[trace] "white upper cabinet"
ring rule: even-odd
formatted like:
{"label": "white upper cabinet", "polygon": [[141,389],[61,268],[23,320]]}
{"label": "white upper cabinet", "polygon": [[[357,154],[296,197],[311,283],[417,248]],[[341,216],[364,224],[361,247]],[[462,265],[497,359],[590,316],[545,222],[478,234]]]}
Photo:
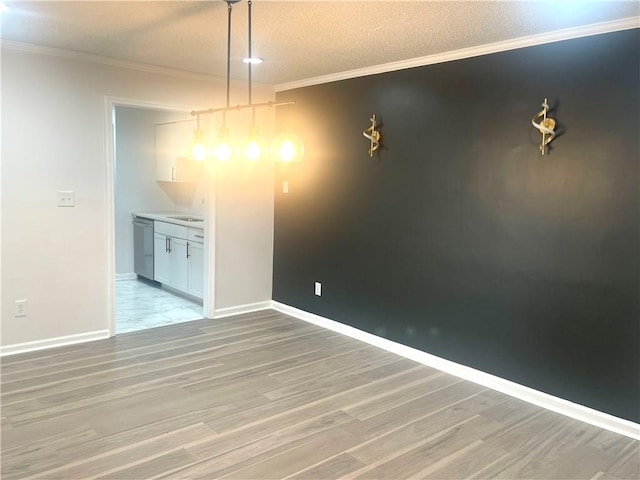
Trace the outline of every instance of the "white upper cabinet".
{"label": "white upper cabinet", "polygon": [[190,158],[190,148],[195,126],[195,122],[188,121],[172,123],[160,124],[155,125],[155,145],[156,181],[175,182],[196,182],[202,170],[202,163]]}

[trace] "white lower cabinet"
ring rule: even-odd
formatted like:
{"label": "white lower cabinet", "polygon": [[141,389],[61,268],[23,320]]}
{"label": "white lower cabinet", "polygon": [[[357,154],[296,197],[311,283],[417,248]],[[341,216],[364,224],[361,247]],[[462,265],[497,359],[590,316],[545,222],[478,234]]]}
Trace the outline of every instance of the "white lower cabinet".
{"label": "white lower cabinet", "polygon": [[201,299],[203,295],[203,243],[189,239],[192,238],[203,238],[202,230],[186,227],[165,222],[154,221],[154,279],[174,289]]}
{"label": "white lower cabinet", "polygon": [[180,238],[170,237],[170,257],[171,287],[177,290],[185,292],[188,290],[188,270],[187,247],[187,240]]}
{"label": "white lower cabinet", "polygon": [[170,276],[170,268],[169,237],[165,235],[154,232],[154,280],[164,284],[170,284],[171,281]]}
{"label": "white lower cabinet", "polygon": [[201,298],[203,297],[203,266],[204,262],[203,247],[203,243],[189,242],[188,245],[189,250],[188,261],[188,293],[196,297]]}

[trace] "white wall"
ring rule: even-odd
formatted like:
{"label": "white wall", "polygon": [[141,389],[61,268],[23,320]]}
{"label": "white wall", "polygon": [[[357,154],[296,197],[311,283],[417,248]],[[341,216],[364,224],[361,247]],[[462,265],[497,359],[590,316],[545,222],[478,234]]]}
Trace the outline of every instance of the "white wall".
{"label": "white wall", "polygon": [[[223,83],[139,71],[67,58],[2,47],[2,311],[2,346],[6,346],[90,332],[105,331],[109,326],[107,294],[110,281],[107,244],[107,171],[105,157],[107,138],[105,95],[182,108],[219,106],[223,98]],[[216,175],[216,308],[269,300],[271,296],[271,273],[273,230],[273,165],[263,164],[252,169],[235,166],[224,167]],[[76,208],[56,207],[57,190],[74,190],[76,197]],[[28,300],[28,317],[18,318],[12,316],[16,299]],[[255,102],[273,99],[271,90],[255,88]],[[231,93],[235,103],[245,103],[245,85]],[[263,121],[273,121],[273,112],[261,115]]]}
{"label": "white wall", "polygon": [[[216,236],[217,245],[216,266],[216,309],[254,303],[256,298],[264,297],[264,286],[268,285],[268,296],[271,300],[273,245],[273,191],[274,181],[272,177],[270,183],[264,181],[267,173],[264,165],[251,165],[235,163],[217,169],[217,188],[218,198],[233,199],[217,205],[216,230],[224,233]],[[254,232],[269,232],[270,237],[267,242],[266,235],[256,236]],[[236,281],[221,281],[235,277]],[[269,262],[263,261],[266,256],[270,258]],[[240,278],[248,281],[241,282]]]}

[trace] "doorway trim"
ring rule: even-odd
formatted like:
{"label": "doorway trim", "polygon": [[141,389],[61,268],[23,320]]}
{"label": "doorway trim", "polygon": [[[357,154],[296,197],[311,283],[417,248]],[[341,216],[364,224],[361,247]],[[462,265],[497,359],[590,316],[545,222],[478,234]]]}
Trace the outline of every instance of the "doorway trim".
{"label": "doorway trim", "polygon": [[[107,241],[106,270],[107,274],[106,285],[106,311],[108,319],[109,337],[114,337],[116,325],[115,318],[115,171],[115,107],[136,107],[157,110],[191,112],[195,107],[190,107],[162,104],[120,97],[104,96],[105,112],[105,178],[106,200],[106,231]],[[203,316],[207,318],[213,318],[215,310],[215,211],[215,171],[211,169],[206,169],[205,177],[207,181],[205,192],[204,215],[204,232],[205,236],[204,255]]]}

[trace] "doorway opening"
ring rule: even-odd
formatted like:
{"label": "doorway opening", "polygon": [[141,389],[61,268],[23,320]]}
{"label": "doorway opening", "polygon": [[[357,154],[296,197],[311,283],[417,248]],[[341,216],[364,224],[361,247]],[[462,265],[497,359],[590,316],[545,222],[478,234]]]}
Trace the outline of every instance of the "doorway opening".
{"label": "doorway opening", "polygon": [[[211,224],[212,214],[209,203],[210,180],[202,168],[196,168],[179,149],[187,147],[196,122],[187,110],[135,102],[107,99],[111,128],[110,157],[111,183],[110,192],[111,220],[110,237],[112,257],[110,287],[111,335],[124,333],[199,319],[212,316],[212,300],[209,286],[213,284]],[[162,163],[166,158],[194,168],[187,177],[182,167],[180,176],[167,177]]]}

